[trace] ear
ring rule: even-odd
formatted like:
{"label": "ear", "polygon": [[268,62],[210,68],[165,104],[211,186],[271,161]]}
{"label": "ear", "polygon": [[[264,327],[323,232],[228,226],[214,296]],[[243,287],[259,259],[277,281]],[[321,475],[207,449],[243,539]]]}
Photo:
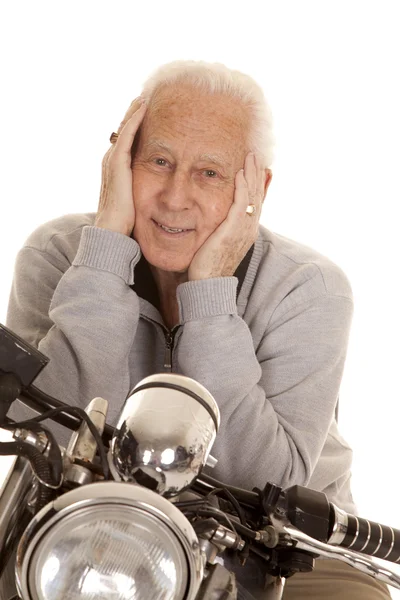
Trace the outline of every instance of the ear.
{"label": "ear", "polygon": [[272,173],[271,169],[266,168],[265,171],[264,193],[263,203],[264,201],[266,196],[272,177]]}

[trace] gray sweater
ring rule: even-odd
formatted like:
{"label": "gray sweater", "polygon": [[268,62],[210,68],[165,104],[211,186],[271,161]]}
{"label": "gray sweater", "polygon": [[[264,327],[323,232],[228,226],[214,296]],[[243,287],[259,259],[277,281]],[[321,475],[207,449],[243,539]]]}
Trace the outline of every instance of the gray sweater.
{"label": "gray sweater", "polygon": [[[17,256],[6,325],[50,358],[50,362],[35,381],[37,387],[67,403],[85,407],[93,397],[102,396],[110,402],[109,422],[114,425],[125,399],[135,384],[147,375],[171,370],[196,379],[214,395],[221,412],[221,427],[211,453],[219,460],[211,475],[228,483],[245,488],[263,487],[267,481],[286,487],[296,484],[306,485],[325,492],[330,500],[350,512],[356,512],[350,490],[351,449],[339,434],[334,416],[345,360],[353,309],[351,286],[342,270],[328,259],[311,249],[260,226],[258,239],[234,276],[187,282],[176,289],[181,323],[170,332],[165,326],[159,311],[154,282],[136,241],[129,237],[93,226],[95,213],[64,216],[46,223],[33,232]],[[34,414],[20,403],[12,409],[11,417],[21,419]],[[61,426],[53,426],[63,444],[69,438],[66,430]]]}

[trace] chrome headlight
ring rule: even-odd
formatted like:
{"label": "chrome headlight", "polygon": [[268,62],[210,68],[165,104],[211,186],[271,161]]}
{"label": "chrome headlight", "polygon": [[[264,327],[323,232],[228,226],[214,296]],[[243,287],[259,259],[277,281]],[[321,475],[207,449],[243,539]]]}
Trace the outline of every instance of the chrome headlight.
{"label": "chrome headlight", "polygon": [[115,478],[138,483],[149,488],[166,497],[171,497],[178,494],[192,483],[206,463],[220,423],[220,412],[215,400],[205,387],[193,379],[181,375],[161,373],[147,377],[137,384],[125,402],[111,444],[111,456],[110,467]]}
{"label": "chrome headlight", "polygon": [[100,482],[85,486],[66,493],[42,509],[35,517],[25,532],[18,547],[16,574],[18,588],[23,600],[190,600],[195,598],[203,576],[203,564],[197,537],[189,522],[180,511],[167,500],[147,489],[136,485],[113,482]]}

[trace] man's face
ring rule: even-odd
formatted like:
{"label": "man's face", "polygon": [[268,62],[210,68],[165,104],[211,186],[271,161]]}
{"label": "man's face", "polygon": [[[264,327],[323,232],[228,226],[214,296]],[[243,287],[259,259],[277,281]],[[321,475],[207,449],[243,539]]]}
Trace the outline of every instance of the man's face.
{"label": "man's face", "polygon": [[[135,224],[133,236],[139,244],[146,259],[152,266],[165,271],[186,272],[196,252],[226,217],[233,200],[235,174],[243,167],[247,148],[246,142],[249,125],[249,116],[239,101],[220,95],[206,95],[186,85],[162,88],[156,95],[156,102],[150,104],[141,127],[139,140],[133,163],[133,195],[135,207]],[[177,233],[165,231],[161,226],[187,230]]]}

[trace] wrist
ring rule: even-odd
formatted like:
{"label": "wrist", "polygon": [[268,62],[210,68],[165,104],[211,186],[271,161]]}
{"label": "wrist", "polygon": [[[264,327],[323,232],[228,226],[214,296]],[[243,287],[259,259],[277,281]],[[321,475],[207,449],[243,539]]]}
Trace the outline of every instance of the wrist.
{"label": "wrist", "polygon": [[120,233],[130,238],[133,228],[126,225],[115,220],[105,218],[100,216],[100,217],[96,218],[95,223],[94,221],[94,226],[102,229],[106,229],[118,233]]}
{"label": "wrist", "polygon": [[188,274],[188,281],[194,281],[208,279],[224,277],[232,277],[234,274],[231,269],[221,270],[215,270],[207,272],[200,272],[192,271],[189,267]]}
{"label": "wrist", "polygon": [[207,278],[201,281],[188,281],[177,286],[177,298],[181,323],[223,315],[237,314],[236,296],[238,281],[237,277],[220,277],[216,278]]}

